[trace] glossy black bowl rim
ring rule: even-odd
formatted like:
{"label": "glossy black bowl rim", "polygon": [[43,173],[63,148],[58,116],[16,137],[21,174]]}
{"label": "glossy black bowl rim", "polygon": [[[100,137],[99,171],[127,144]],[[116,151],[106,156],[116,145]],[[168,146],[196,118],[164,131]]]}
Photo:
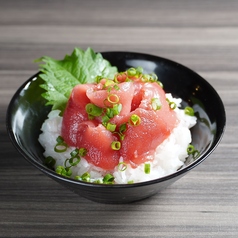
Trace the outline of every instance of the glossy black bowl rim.
{"label": "glossy black bowl rim", "polygon": [[220,97],[215,89],[202,77],[194,71],[187,67],[181,64],[169,59],[154,55],[142,53],[135,52],[117,51],[108,51],[106,52],[100,52],[102,55],[107,54],[126,54],[133,55],[139,57],[141,56],[144,57],[157,60],[159,59],[165,62],[177,67],[181,67],[185,70],[196,75],[202,79],[206,85],[213,93],[217,97],[218,103],[222,109],[221,113],[222,117],[222,122],[223,126],[217,130],[216,137],[211,146],[201,155],[193,162],[187,166],[171,174],[155,179],[147,181],[130,184],[99,184],[80,181],[65,177],[48,168],[44,165],[31,158],[18,144],[15,138],[11,123],[12,113],[11,115],[11,110],[14,104],[14,102],[26,85],[32,81],[38,76],[40,72],[38,72],[32,76],[18,88],[18,89],[14,94],[11,100],[7,109],[6,118],[6,126],[9,137],[12,143],[18,152],[31,164],[45,174],[50,177],[56,180],[60,180],[63,182],[89,187],[108,188],[112,189],[123,188],[140,187],[159,183],[184,175],[205,160],[216,148],[220,142],[224,134],[225,129],[226,125],[226,117],[225,108],[223,103]]}

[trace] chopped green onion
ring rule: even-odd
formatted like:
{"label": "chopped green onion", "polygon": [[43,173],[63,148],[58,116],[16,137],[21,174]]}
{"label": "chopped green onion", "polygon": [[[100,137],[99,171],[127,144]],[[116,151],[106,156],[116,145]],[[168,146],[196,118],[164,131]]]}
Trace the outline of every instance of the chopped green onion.
{"label": "chopped green onion", "polygon": [[176,107],[176,103],[174,102],[170,102],[169,105],[172,110],[174,110]]}
{"label": "chopped green onion", "polygon": [[117,104],[113,105],[113,108],[111,109],[113,113],[113,117],[120,114],[120,113],[122,109],[122,104]]}
{"label": "chopped green onion", "polygon": [[198,156],[200,155],[198,154],[200,154],[198,150],[196,150],[194,146],[190,144],[189,146],[188,144],[187,151],[188,155],[192,155],[194,159],[195,158]]}
{"label": "chopped green onion", "polygon": [[120,125],[119,130],[120,133],[125,133],[126,131],[126,123],[124,123]]}
{"label": "chopped green onion", "polygon": [[120,133],[118,133],[118,137],[119,136],[121,141],[124,140],[125,136],[124,134]]}
{"label": "chopped green onion", "polygon": [[141,78],[142,82],[146,82],[151,83],[157,82],[161,87],[163,87],[162,83],[159,81],[158,80],[158,76],[154,73],[150,73],[152,74],[143,74]]}
{"label": "chopped green onion", "polygon": [[109,94],[107,98],[107,101],[112,104],[115,104],[119,102],[119,99],[118,95],[114,94]]}
{"label": "chopped green onion", "polygon": [[86,172],[80,176],[76,176],[75,178],[76,180],[80,180],[88,182],[90,181],[90,177],[91,177],[89,173],[87,172]]}
{"label": "chopped green onion", "polygon": [[108,122],[109,122],[110,119],[117,115],[119,115],[120,112],[122,108],[122,105],[120,104],[116,104],[111,108],[104,108],[104,115],[102,117],[102,124],[106,127]]}
{"label": "chopped green onion", "polygon": [[[132,68],[134,67],[130,68],[126,71],[126,72],[128,76],[129,77],[133,77],[133,76],[137,77],[141,77],[140,76],[143,72],[143,68],[142,67]],[[127,78],[127,81],[131,79]]]}
{"label": "chopped green onion", "polygon": [[193,153],[195,149],[195,147],[194,146],[190,144],[189,146],[188,144],[187,151],[188,154],[193,154]]}
{"label": "chopped green onion", "polygon": [[53,169],[54,165],[55,165],[56,161],[53,157],[49,156],[45,158],[44,163],[48,168]]}
{"label": "chopped green onion", "polygon": [[64,176],[69,177],[72,175],[72,170],[69,168],[65,168],[62,166],[57,166],[56,171],[56,173]]}
{"label": "chopped green onion", "polygon": [[61,173],[65,168],[62,166],[57,166],[56,171],[57,174],[61,174]]}
{"label": "chopped green onion", "polygon": [[101,76],[96,76],[95,78],[95,82],[98,83],[104,78]]}
{"label": "chopped green onion", "polygon": [[[64,165],[65,166],[58,166],[56,169],[56,173],[57,173],[64,176],[70,177],[72,174],[72,172],[71,167],[75,166],[80,162],[81,158],[80,156],[85,156],[87,152],[88,151],[84,148],[77,149],[77,147],[75,150],[71,151],[70,156],[72,157],[70,158],[65,160]],[[67,164],[68,162],[69,166]]]}
{"label": "chopped green onion", "polygon": [[[64,168],[68,167],[67,164],[68,161],[69,163],[69,159],[66,159],[64,162]],[[70,165],[69,167],[71,167]]]}
{"label": "chopped green onion", "polygon": [[127,78],[126,77],[125,82],[131,82],[133,81],[129,78]]}
{"label": "chopped green onion", "polygon": [[169,105],[170,109],[174,110],[177,106],[175,102],[168,101],[170,100],[167,98],[166,99]]}
{"label": "chopped green onion", "polygon": [[60,136],[59,135],[56,139],[57,143],[64,143],[64,139]]}
{"label": "chopped green onion", "polygon": [[200,154],[198,150],[195,150],[193,154],[193,158],[197,158]]}
{"label": "chopped green onion", "polygon": [[138,115],[134,114],[132,114],[129,120],[129,124],[133,126],[137,126],[141,123],[141,119]]}
{"label": "chopped green onion", "polygon": [[131,180],[126,183],[128,184],[133,184],[134,182],[135,181]]}
{"label": "chopped green onion", "polygon": [[190,116],[194,116],[194,111],[192,107],[187,106],[186,108],[185,106],[184,112],[185,114]]}
{"label": "chopped green onion", "polygon": [[65,160],[65,167],[67,167],[66,165],[67,161],[69,162],[70,166],[70,167],[75,166],[79,163],[81,158],[80,159],[79,153],[79,149],[76,149],[74,150],[70,153],[71,157],[70,159]]}
{"label": "chopped green onion", "polygon": [[72,170],[69,168],[65,168],[66,173],[67,174],[65,175],[70,177],[72,174]]}
{"label": "chopped green onion", "polygon": [[[120,138],[120,140],[124,140],[125,136],[123,133],[127,130],[126,129],[125,127],[125,131],[120,131],[120,127],[119,129],[119,132],[115,131],[114,133],[118,135]],[[123,125],[124,125],[124,124],[123,123]]]}
{"label": "chopped green onion", "polygon": [[126,170],[127,168],[127,164],[124,162],[120,162],[118,165],[118,170],[122,172]]}
{"label": "chopped green onion", "polygon": [[114,81],[109,79],[107,79],[105,83],[105,87],[112,86],[114,83]]}
{"label": "chopped green onion", "polygon": [[110,174],[106,174],[103,179],[103,183],[108,184],[112,184],[113,183],[115,178],[114,177],[114,176]]}
{"label": "chopped green onion", "polygon": [[79,151],[79,155],[83,157],[86,156],[87,153],[87,149],[85,148],[80,148]]}
{"label": "chopped green onion", "polygon": [[163,87],[163,85],[161,81],[156,81],[159,85],[162,89]]}
{"label": "chopped green onion", "polygon": [[90,178],[90,174],[87,172],[85,172],[81,177],[83,180],[89,178]]}
{"label": "chopped green onion", "polygon": [[68,146],[67,145],[64,141],[62,137],[60,136],[58,136],[56,140],[57,143],[54,148],[54,151],[58,153],[61,153],[66,151]]}
{"label": "chopped green onion", "polygon": [[146,163],[144,166],[144,170],[145,174],[150,174],[150,164]]}
{"label": "chopped green onion", "polygon": [[134,68],[129,68],[127,71],[128,76],[135,76],[137,74],[137,70]]}
{"label": "chopped green onion", "polygon": [[159,98],[152,98],[151,101],[152,108],[153,110],[157,110],[161,109],[162,104],[161,106],[161,100],[160,102]]}
{"label": "chopped green onion", "polygon": [[88,103],[85,108],[88,115],[95,117],[100,116],[101,116],[103,111],[102,108],[99,107],[91,103]]}
{"label": "chopped green onion", "polygon": [[120,90],[120,88],[117,84],[116,80],[114,79],[115,80],[109,79],[107,79],[104,85],[104,88],[107,89],[108,92],[110,93],[112,89],[119,90]]}
{"label": "chopped green onion", "polygon": [[121,146],[121,143],[118,141],[113,141],[111,144],[111,148],[114,150],[120,150]]}
{"label": "chopped green onion", "polygon": [[159,80],[158,79],[158,76],[154,73],[151,73],[151,78],[155,81]]}
{"label": "chopped green onion", "polygon": [[80,162],[80,157],[78,156],[74,156],[76,157],[71,157],[69,160],[69,164],[72,166],[70,167],[75,166]]}
{"label": "chopped green onion", "polygon": [[108,117],[109,118],[113,118],[114,117],[114,113],[112,109],[113,108],[107,108],[105,109],[104,109],[106,117],[107,115]]}
{"label": "chopped green onion", "polygon": [[58,153],[62,153],[66,151],[67,149],[67,144],[65,143],[61,144],[56,144],[55,148],[54,146],[54,151]]}
{"label": "chopped green onion", "polygon": [[[77,149],[77,148],[70,153],[71,157],[71,158],[65,160],[64,164],[65,168],[65,169],[69,169],[74,166],[75,166],[80,162],[81,158],[80,156],[85,155],[86,155],[86,151],[87,152],[85,148]],[[70,165],[68,166],[67,167],[67,162]]]}
{"label": "chopped green onion", "polygon": [[120,88],[116,83],[113,87],[114,89],[118,91],[119,89],[120,91]]}
{"label": "chopped green onion", "polygon": [[102,123],[106,128],[106,126],[110,119],[107,115],[104,115],[102,118]]}
{"label": "chopped green onion", "polygon": [[106,126],[106,129],[112,132],[114,132],[116,128],[116,124],[111,124],[113,123],[108,122]]}
{"label": "chopped green onion", "polygon": [[145,82],[149,82],[150,78],[150,75],[148,74],[144,74],[142,77],[142,81]]}
{"label": "chopped green onion", "polygon": [[117,74],[114,76],[114,81],[117,83],[125,82],[127,79],[127,74],[126,76],[125,72],[121,72]]}
{"label": "chopped green onion", "polygon": [[74,150],[70,153],[71,157],[76,157],[79,153],[79,149],[76,149]]}
{"label": "chopped green onion", "polygon": [[142,74],[143,72],[143,68],[139,66],[136,68],[137,74]]}
{"label": "chopped green onion", "polygon": [[96,184],[101,184],[102,183],[100,179],[96,180],[92,182]]}

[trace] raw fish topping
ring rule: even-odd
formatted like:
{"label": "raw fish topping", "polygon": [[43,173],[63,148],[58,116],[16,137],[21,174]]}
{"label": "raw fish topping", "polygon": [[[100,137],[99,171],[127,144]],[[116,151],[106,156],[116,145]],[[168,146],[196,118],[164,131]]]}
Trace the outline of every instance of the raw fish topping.
{"label": "raw fish topping", "polygon": [[136,167],[141,164],[153,160],[153,156],[156,147],[164,141],[175,127],[177,123],[177,118],[171,103],[166,100],[165,92],[154,74],[150,75],[144,74],[142,68],[132,68],[124,72],[115,74],[114,78],[110,79],[102,77],[97,77],[97,82],[88,84],[80,84],[74,87],[72,91],[64,112],[63,117],[61,135],[66,143],[70,146],[78,148],[85,148],[87,152],[85,158],[89,163],[106,170],[113,170],[120,162],[121,157],[125,163],[129,163],[132,167]]}
{"label": "raw fish topping", "polygon": [[75,48],[71,55],[67,55],[60,61],[47,56],[40,57],[36,62],[44,62],[40,65],[40,72],[38,79],[43,90],[42,96],[51,110],[41,128],[42,132],[39,136],[39,141],[44,149],[44,163],[49,169],[54,169],[57,174],[80,181],[104,184],[127,184],[148,181],[171,174],[184,166],[187,159],[195,159],[200,154],[191,143],[192,139],[190,128],[194,126],[197,120],[193,108],[187,106],[182,108],[182,99],[173,97],[170,93],[165,93],[162,85],[155,74],[144,74],[142,67],[132,68],[119,74],[116,66],[112,66],[110,62],[103,58],[102,54],[94,52],[90,47],[85,51],[79,48]]}

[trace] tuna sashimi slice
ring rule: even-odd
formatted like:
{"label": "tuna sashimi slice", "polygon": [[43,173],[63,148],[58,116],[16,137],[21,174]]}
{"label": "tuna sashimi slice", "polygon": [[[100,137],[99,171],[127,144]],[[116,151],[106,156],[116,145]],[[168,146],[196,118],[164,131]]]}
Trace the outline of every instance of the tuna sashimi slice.
{"label": "tuna sashimi slice", "polygon": [[[67,144],[79,148],[85,148],[87,151],[86,158],[88,162],[105,170],[113,170],[118,165],[120,157],[123,157],[124,161],[136,167],[136,166],[149,160],[153,160],[153,155],[156,147],[166,139],[176,125],[177,120],[175,112],[171,110],[166,99],[165,93],[158,83],[144,82],[137,81],[133,82],[117,83],[117,89],[113,87],[110,91],[101,84],[84,84],[76,86],[72,92],[63,116],[62,131],[62,136]],[[124,133],[124,139],[117,134],[106,129],[105,124],[102,125],[102,116],[97,116],[90,120],[85,108],[87,104],[91,103],[99,107],[105,107],[105,101],[109,94],[116,95],[119,99],[117,103],[122,105],[122,109],[119,115],[117,115],[110,119],[110,123],[115,123],[117,130],[125,122],[127,129]],[[132,126],[128,123],[132,114],[139,116],[141,120],[140,124],[136,126]],[[121,146],[120,150],[115,150],[111,148],[112,141],[121,140]],[[162,106],[155,109],[152,104],[153,99]]]}
{"label": "tuna sashimi slice", "polygon": [[114,140],[118,139],[111,133],[107,130],[106,131],[105,127],[99,124],[98,126],[94,126],[87,123],[80,123],[78,126],[77,134],[78,132],[76,146],[79,148],[84,148],[88,151],[85,157],[88,162],[103,169],[108,170],[112,170],[118,165],[120,156],[119,152],[112,149],[111,144]]}
{"label": "tuna sashimi slice", "polygon": [[[153,155],[155,150],[157,146],[161,143],[168,137],[175,126],[177,121],[176,115],[174,111],[170,109],[168,102],[167,103],[165,93],[163,90],[157,83],[144,83],[140,88],[136,95],[137,99],[136,104],[140,106],[132,112],[126,117],[117,118],[117,121],[120,123],[127,121],[133,113],[141,118],[141,123],[137,126],[129,126],[125,134],[124,140],[122,141],[121,154],[125,161],[129,162],[135,166],[145,162],[153,159]],[[154,110],[151,103],[154,98],[158,99],[161,104],[161,108],[158,110]],[[140,103],[138,99],[141,99]]]}
{"label": "tuna sashimi slice", "polygon": [[141,123],[137,126],[131,126],[129,125],[125,134],[124,140],[123,140],[120,152],[125,162],[129,162],[134,167],[149,160],[153,160],[153,155],[156,147],[166,139],[170,134],[176,122],[176,117],[173,112],[169,115],[168,115],[162,111],[159,113],[155,111],[151,110],[146,110],[142,108],[137,108],[132,114],[137,114],[141,119]]}
{"label": "tuna sashimi slice", "polygon": [[90,88],[94,87],[93,86],[92,84],[82,84],[74,87],[72,91],[63,116],[62,128],[61,132],[64,139],[66,143],[70,146],[75,146],[75,145],[77,141],[77,132],[78,124],[80,123],[88,120],[88,115],[85,110],[85,107],[90,101],[86,95],[86,91]]}
{"label": "tuna sashimi slice", "polygon": [[117,90],[115,89],[110,90],[110,93],[108,89],[102,89],[96,90],[93,88],[87,90],[86,94],[90,101],[94,104],[101,108],[105,107],[105,101],[109,95],[117,95],[118,97],[118,104],[124,105],[123,106],[120,115],[125,115],[129,113],[130,113],[131,109],[132,100],[134,95],[134,86],[132,82],[124,82],[117,85],[119,87]]}

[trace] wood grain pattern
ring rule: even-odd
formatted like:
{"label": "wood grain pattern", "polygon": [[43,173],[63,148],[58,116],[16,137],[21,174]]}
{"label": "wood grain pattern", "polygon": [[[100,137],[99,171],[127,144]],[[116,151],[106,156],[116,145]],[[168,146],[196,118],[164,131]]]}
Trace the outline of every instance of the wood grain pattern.
{"label": "wood grain pattern", "polygon": [[[0,237],[136,237],[194,238],[199,237],[238,237],[238,161],[237,157],[238,151],[237,135],[238,95],[238,0],[204,0],[198,1],[192,0],[152,1],[133,0],[127,1],[91,0],[83,1],[70,0],[64,1],[28,0],[18,1],[10,0],[6,1],[0,0],[0,144]],[[204,77],[219,93],[225,105],[227,116],[226,132],[221,143],[212,155],[203,163],[183,178],[159,194],[144,201],[125,205],[114,205],[98,204],[82,198],[68,191],[35,169],[22,158],[13,147],[8,138],[5,125],[5,115],[9,101],[17,88],[39,69],[32,61],[45,54],[59,59],[72,51],[75,46],[83,48],[91,47],[97,51],[134,51],[157,55],[174,60],[191,68]]]}

